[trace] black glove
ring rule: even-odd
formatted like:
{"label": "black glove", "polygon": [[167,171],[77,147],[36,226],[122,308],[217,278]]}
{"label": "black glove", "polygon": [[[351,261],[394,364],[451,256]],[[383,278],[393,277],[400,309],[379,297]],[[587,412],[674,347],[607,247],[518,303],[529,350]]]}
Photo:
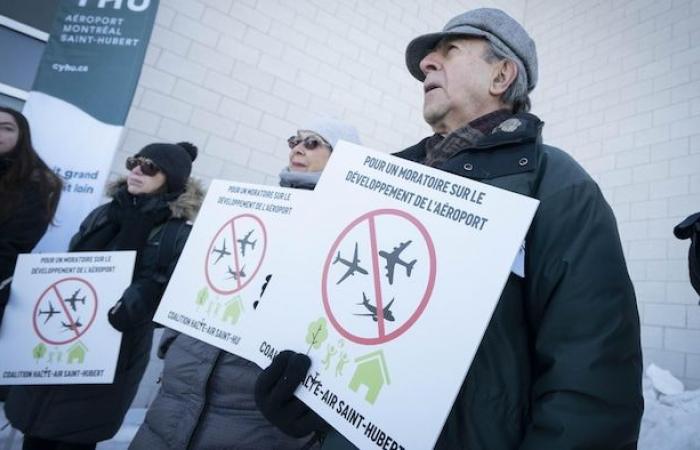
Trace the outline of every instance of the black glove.
{"label": "black glove", "polygon": [[130,320],[125,308],[121,299],[113,306],[109,309],[108,314],[108,320],[111,326],[118,331],[122,332],[126,330],[129,326]]}
{"label": "black glove", "polygon": [[700,213],[695,213],[684,220],[674,228],[674,235],[679,239],[691,239],[688,255],[689,279],[696,292],[700,295]]}
{"label": "black glove", "polygon": [[153,316],[158,306],[160,298],[162,294],[162,285],[154,280],[147,278],[141,278],[133,281],[131,285],[125,290],[121,297],[108,312],[108,319],[110,324],[117,330],[122,332],[136,328],[152,322]]}
{"label": "black glove", "polygon": [[287,350],[277,354],[270,366],[261,372],[257,379],[255,389],[255,400],[258,407],[267,420],[288,435],[299,438],[308,435],[313,432],[324,433],[330,429],[331,426],[294,395],[294,392],[304,379],[311,363],[310,359],[306,355]]}

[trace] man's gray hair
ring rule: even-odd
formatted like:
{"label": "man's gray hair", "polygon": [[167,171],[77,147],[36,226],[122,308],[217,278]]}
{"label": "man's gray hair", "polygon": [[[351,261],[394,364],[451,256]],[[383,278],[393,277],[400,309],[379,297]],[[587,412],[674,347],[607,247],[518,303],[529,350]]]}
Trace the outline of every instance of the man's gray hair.
{"label": "man's gray hair", "polygon": [[515,63],[517,67],[517,77],[502,95],[501,100],[507,104],[512,105],[512,112],[517,113],[530,111],[531,103],[528,93],[528,80],[524,65],[519,59],[510,57],[498,48],[490,41],[486,40],[488,45],[483,57],[484,60],[490,63],[507,59]]}

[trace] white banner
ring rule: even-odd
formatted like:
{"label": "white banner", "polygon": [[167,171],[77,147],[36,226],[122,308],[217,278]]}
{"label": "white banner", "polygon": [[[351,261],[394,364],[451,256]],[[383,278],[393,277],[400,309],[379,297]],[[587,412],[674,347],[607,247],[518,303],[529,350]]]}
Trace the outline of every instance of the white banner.
{"label": "white banner", "polygon": [[298,232],[291,228],[298,204],[311,198],[311,191],[213,180],[187,242],[153,320],[166,326],[233,353],[244,354],[255,353],[248,336],[254,331],[250,327],[263,288],[273,275],[274,262],[288,247],[289,242]]}
{"label": "white banner", "polygon": [[108,310],[131,282],[136,252],[132,251],[111,252],[21,254],[18,259],[11,287],[11,291],[0,334],[0,385],[73,384],[107,384],[113,381],[122,334],[111,327],[107,319]]}
{"label": "white banner", "polygon": [[81,222],[101,201],[104,188],[123,127],[103,123],[66,101],[38,92],[32,92],[23,110],[32,127],[33,144],[44,160],[62,179],[64,186],[54,221],[57,226],[50,226],[45,236],[34,251],[67,251],[70,238],[77,232]]}

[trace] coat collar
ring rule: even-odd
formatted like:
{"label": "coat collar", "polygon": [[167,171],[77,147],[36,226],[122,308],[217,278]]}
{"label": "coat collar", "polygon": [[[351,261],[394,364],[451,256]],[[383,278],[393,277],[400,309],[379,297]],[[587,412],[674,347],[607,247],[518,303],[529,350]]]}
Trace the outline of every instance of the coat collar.
{"label": "coat collar", "polygon": [[[527,113],[520,113],[514,115],[495,128],[492,132],[470,147],[466,147],[457,152],[449,159],[441,164],[437,168],[457,175],[479,180],[492,178],[535,170],[538,156],[537,148],[541,141],[541,130],[544,123],[534,115]],[[395,156],[417,162],[422,162],[426,155],[426,143],[435,136],[425,138],[415,145],[395,154]]]}
{"label": "coat collar", "polygon": [[[200,181],[190,177],[183,192],[179,196],[175,196],[167,194],[163,195],[163,201],[167,202],[172,213],[172,217],[189,221],[194,220],[204,199],[205,191]],[[113,198],[117,198],[126,188],[126,178],[122,177],[109,185],[107,189],[107,195]]]}

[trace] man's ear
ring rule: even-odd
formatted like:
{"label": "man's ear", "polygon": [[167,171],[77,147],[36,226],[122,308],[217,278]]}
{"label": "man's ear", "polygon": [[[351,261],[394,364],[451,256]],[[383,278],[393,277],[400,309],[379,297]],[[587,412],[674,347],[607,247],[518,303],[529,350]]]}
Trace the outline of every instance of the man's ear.
{"label": "man's ear", "polygon": [[492,79],[490,87],[490,93],[495,96],[500,97],[511,85],[516,79],[518,72],[518,68],[516,63],[509,59],[503,59],[494,65],[492,75]]}

